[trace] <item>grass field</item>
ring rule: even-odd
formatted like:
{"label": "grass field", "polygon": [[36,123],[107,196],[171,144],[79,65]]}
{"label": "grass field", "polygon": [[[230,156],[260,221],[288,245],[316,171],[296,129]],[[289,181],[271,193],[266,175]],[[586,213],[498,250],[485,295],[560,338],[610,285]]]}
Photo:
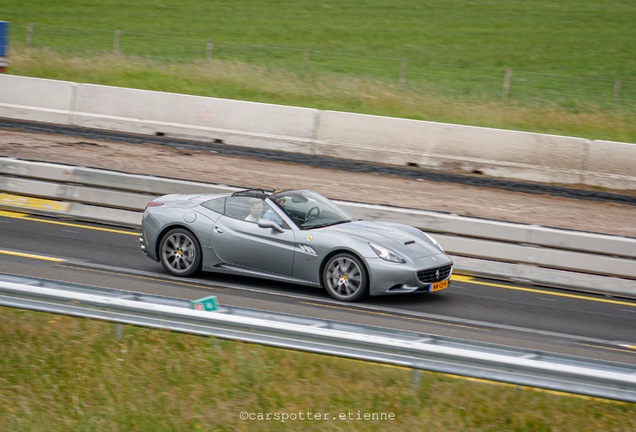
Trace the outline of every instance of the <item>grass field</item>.
{"label": "grass field", "polygon": [[[397,3],[384,0],[349,1],[222,1],[208,0],[119,2],[111,1],[19,2],[0,0],[0,18],[11,22],[12,73],[85,82],[357,112],[631,142],[636,142],[636,41],[636,3],[630,0],[583,3],[572,0],[546,1],[507,1],[409,0]],[[507,91],[505,76],[507,69],[512,71]],[[29,42],[28,23],[35,23]],[[116,42],[115,30],[121,31]]]}
{"label": "grass field", "polygon": [[[473,381],[451,376],[424,372],[416,380],[412,370],[350,360],[127,326],[118,339],[115,324],[0,307],[0,431],[150,431],[341,431],[506,431],[535,432],[556,431],[597,432],[633,431],[636,427],[636,405],[551,393],[508,385]],[[316,413],[329,413],[327,420],[316,420]],[[377,420],[364,420],[364,414],[377,414]],[[255,419],[241,420],[241,412],[246,412]],[[270,420],[257,418],[271,413]]]}
{"label": "grass field", "polygon": [[[116,29],[133,33],[172,37],[212,39],[219,42],[264,45],[347,53],[376,57],[407,58],[457,66],[468,69],[508,67],[572,76],[600,76],[636,81],[636,28],[636,4],[630,0],[583,2],[572,0],[485,0],[477,1],[455,0],[402,0],[398,2],[383,0],[323,0],[319,2],[303,0],[236,0],[231,2],[220,0],[140,0],[133,2],[118,0],[93,1],[69,0],[62,2],[35,0],[24,2],[0,0],[0,16],[7,21],[99,30],[110,32]],[[74,41],[78,45],[88,41]]]}

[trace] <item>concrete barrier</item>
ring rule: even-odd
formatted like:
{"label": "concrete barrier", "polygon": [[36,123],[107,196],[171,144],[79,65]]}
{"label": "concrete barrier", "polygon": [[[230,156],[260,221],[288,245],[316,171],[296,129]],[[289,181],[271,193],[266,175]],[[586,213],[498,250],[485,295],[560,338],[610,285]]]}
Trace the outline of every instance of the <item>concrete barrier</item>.
{"label": "concrete barrier", "polygon": [[519,178],[541,182],[552,182],[556,180],[567,183],[582,183],[585,179],[583,173],[589,140],[577,138],[430,122],[338,112],[326,111],[321,116],[320,129],[317,137],[320,153],[335,154],[339,157],[354,159],[371,159],[401,165],[411,164],[431,169],[482,173],[489,176]]}
{"label": "concrete barrier", "polygon": [[316,125],[319,110],[178,94],[84,84],[78,86],[73,124],[79,126],[154,135],[179,136],[201,139],[205,141],[228,142],[237,145],[293,151],[304,151],[310,146]]}
{"label": "concrete barrier", "polygon": [[634,179],[636,176],[636,144],[606,141],[591,141],[588,153],[586,160],[585,177],[581,183],[615,189],[633,189]]}
{"label": "concrete barrier", "polygon": [[15,76],[6,74],[0,74],[0,117],[61,124],[70,124],[70,113],[72,112],[77,84],[71,82]]}
{"label": "concrete barrier", "polygon": [[400,165],[411,164],[431,169],[455,172],[465,172],[548,183],[585,184],[615,189],[636,190],[636,145],[587,139],[367,115],[213,98],[21,77],[0,74],[0,116],[5,117],[151,135],[159,135],[295,153],[326,155],[339,158]]}

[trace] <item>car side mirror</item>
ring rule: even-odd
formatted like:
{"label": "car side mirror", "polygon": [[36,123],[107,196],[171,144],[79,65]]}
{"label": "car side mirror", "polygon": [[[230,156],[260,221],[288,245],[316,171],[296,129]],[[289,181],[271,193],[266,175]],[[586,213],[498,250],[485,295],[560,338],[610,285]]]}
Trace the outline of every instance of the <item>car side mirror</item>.
{"label": "car side mirror", "polygon": [[283,233],[284,231],[282,227],[280,226],[275,222],[269,219],[260,218],[258,222],[258,226],[261,228],[268,228],[273,229],[279,233]]}

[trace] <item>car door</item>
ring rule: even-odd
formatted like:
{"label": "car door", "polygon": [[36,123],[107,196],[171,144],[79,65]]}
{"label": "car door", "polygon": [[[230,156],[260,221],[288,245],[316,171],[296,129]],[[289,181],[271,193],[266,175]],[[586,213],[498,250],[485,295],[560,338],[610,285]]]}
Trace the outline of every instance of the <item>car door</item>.
{"label": "car door", "polygon": [[[254,198],[239,196],[228,198],[225,214],[212,225],[212,237],[213,247],[218,257],[227,264],[267,273],[288,276],[292,274],[295,245],[295,235],[293,230],[288,228],[280,232],[271,228],[260,228],[250,215],[250,208],[254,207]],[[263,201],[262,213],[263,215],[270,207]]]}

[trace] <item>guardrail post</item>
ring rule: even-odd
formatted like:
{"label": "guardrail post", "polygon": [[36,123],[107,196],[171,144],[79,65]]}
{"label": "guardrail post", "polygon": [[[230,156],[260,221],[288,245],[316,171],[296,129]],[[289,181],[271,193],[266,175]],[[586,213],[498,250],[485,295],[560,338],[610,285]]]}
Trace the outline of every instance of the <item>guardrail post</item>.
{"label": "guardrail post", "polygon": [[413,385],[414,389],[416,389],[420,386],[422,375],[421,370],[419,369],[413,369]]}
{"label": "guardrail post", "polygon": [[401,60],[400,78],[399,81],[400,86],[403,87],[406,85],[406,80],[408,65],[408,59],[405,58]]}

